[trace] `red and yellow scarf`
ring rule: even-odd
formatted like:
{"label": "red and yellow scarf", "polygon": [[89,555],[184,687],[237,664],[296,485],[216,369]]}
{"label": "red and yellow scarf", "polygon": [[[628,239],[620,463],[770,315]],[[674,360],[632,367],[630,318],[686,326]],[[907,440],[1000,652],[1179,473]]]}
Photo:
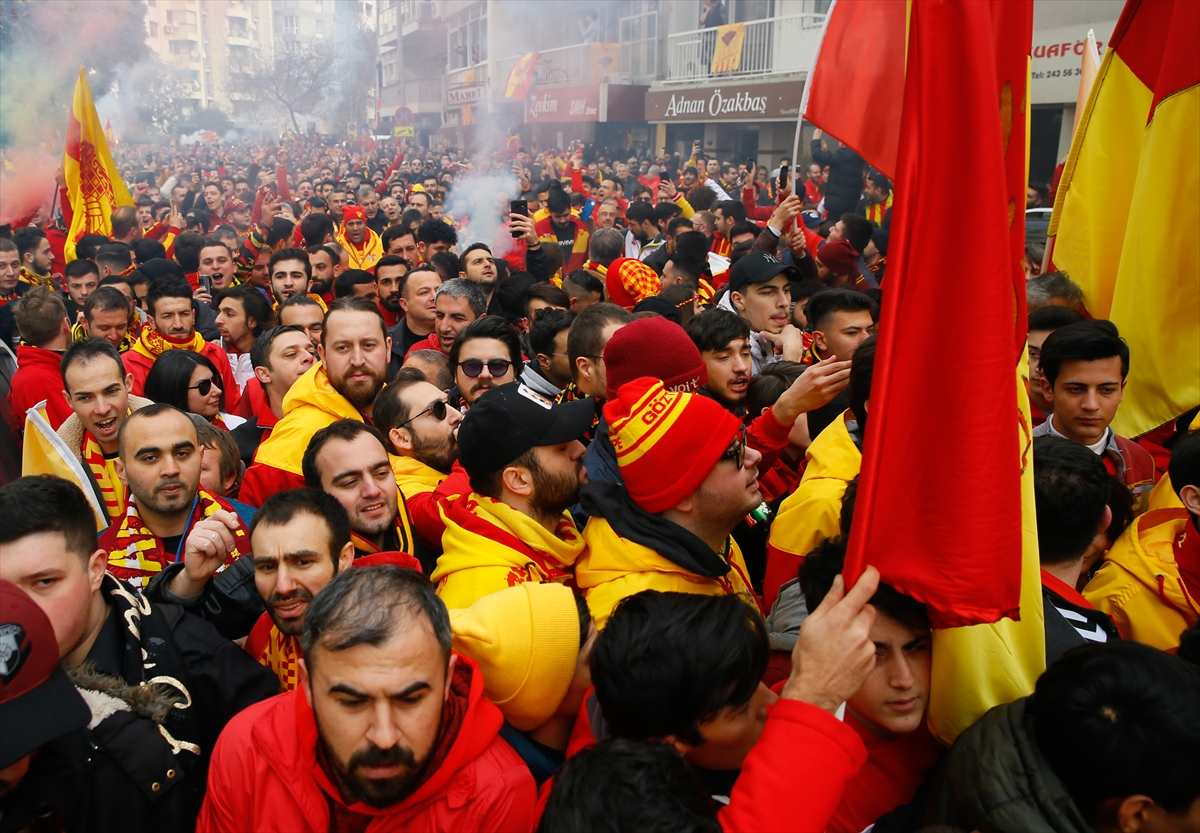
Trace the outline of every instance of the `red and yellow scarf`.
{"label": "red and yellow scarf", "polygon": [[126,497],[126,489],[115,473],[114,460],[106,459],[98,443],[90,432],[85,430],[81,447],[81,455],[89,468],[101,492],[107,516],[111,521],[116,522],[121,516]]}
{"label": "red and yellow scarf", "polygon": [[41,275],[29,269],[25,266],[21,266],[19,272],[18,281],[35,287],[43,285],[53,287],[53,277],[50,275]]}
{"label": "red and yellow scarf", "polygon": [[152,327],[146,327],[132,346],[133,351],[153,360],[169,349],[185,349],[197,353],[201,353],[206,343],[199,333],[194,331],[191,337],[184,339],[180,339],[167,336]]}
{"label": "red and yellow scarf", "polygon": [[281,692],[293,691],[298,685],[298,664],[303,655],[298,638],[282,634],[275,625],[269,614],[263,613],[245,642],[245,649],[255,661],[272,671],[278,680]]}
{"label": "red and yellow scarf", "polygon": [[[163,549],[161,540],[146,527],[138,512],[135,500],[131,494],[128,499],[124,517],[115,531],[113,545],[109,547],[108,569],[114,575],[140,589],[144,587],[154,575],[176,560],[176,553],[167,553]],[[232,506],[223,499],[199,487],[195,504],[184,532],[185,539],[196,520],[208,517],[220,509],[236,513]],[[234,533],[235,546],[223,566],[228,566],[242,555],[251,551],[249,535],[241,521]],[[112,528],[102,537],[108,539]]]}
{"label": "red and yellow scarf", "polygon": [[866,217],[877,225],[881,226],[885,217],[887,210],[893,205],[893,193],[889,192],[888,196],[884,202],[876,204],[871,204],[866,207]]}
{"label": "red and yellow scarf", "polygon": [[[402,493],[398,497],[400,501],[394,530],[396,536],[397,546],[393,549],[385,550],[389,552],[394,551],[414,555],[414,539]],[[356,532],[351,531],[351,538],[355,551],[355,558],[385,551]]]}

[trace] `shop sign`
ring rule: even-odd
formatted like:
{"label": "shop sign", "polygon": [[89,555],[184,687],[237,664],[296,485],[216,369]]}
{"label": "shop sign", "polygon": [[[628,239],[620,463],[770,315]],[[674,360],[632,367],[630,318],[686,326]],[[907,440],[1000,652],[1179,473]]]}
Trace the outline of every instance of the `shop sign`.
{"label": "shop sign", "polygon": [[734,121],[750,121],[795,119],[798,115],[803,89],[803,81],[764,84],[735,84],[683,89],[670,89],[648,92],[646,96],[646,120],[650,122],[703,122],[715,120]]}

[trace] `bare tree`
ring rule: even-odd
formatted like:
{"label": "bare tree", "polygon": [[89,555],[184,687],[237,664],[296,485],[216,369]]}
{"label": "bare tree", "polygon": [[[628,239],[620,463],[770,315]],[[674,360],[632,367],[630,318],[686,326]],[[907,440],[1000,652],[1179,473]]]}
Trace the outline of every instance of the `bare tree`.
{"label": "bare tree", "polygon": [[335,55],[333,45],[326,40],[302,46],[286,52],[280,51],[273,60],[264,58],[243,67],[237,75],[238,84],[250,97],[252,101],[264,109],[276,111],[288,117],[297,133],[301,132],[298,115],[312,113],[325,104],[328,97],[336,88],[336,74],[333,70]]}

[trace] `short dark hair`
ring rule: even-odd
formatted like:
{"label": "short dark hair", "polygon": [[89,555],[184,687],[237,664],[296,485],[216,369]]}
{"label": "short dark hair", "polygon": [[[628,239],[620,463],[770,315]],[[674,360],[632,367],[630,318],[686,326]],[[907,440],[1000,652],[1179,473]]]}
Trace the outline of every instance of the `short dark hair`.
{"label": "short dark hair", "polygon": [[569,195],[561,187],[555,187],[551,186],[546,200],[547,206],[547,210],[552,214],[560,214],[570,210],[571,204]]}
{"label": "short dark hair", "polygon": [[456,278],[461,270],[461,262],[459,256],[452,251],[435,252],[428,260],[428,264],[434,269],[444,281],[449,279]]}
{"label": "short dark hair", "polygon": [[[94,259],[96,253],[100,247],[111,242],[108,237],[99,234],[89,233],[82,236],[76,244],[76,253],[78,258],[87,259]],[[21,230],[17,230],[14,234],[13,240],[16,241]],[[38,237],[30,238],[36,241]],[[33,247],[36,248],[36,242]],[[29,251],[33,251],[32,247]]]}
{"label": "short dark hair", "polygon": [[845,213],[840,217],[843,227],[843,236],[855,249],[859,254],[863,253],[867,245],[871,241],[874,230],[879,227],[864,216],[852,213]]}
{"label": "short dark hair", "polygon": [[779,361],[765,365],[749,382],[745,403],[748,415],[755,419],[766,408],[773,406],[782,394],[789,389],[805,370],[805,366],[797,362]]}
{"label": "short dark hair", "polygon": [[852,357],[850,375],[846,391],[850,410],[858,422],[860,432],[865,440],[866,423],[868,414],[865,406],[869,399],[873,376],[873,368],[877,345],[877,336],[870,336],[857,347]]}
{"label": "short dark hair", "polygon": [[378,428],[353,419],[340,419],[317,431],[313,434],[303,455],[301,466],[306,488],[323,490],[320,470],[317,465],[316,458],[320,451],[327,442],[334,440],[351,442],[363,434],[369,434],[377,439],[386,451],[388,444]]}
{"label": "short dark hair", "polygon": [[405,275],[413,268],[406,259],[398,255],[385,255],[378,260],[374,267],[376,276],[379,268],[384,267],[400,265],[405,267],[406,271]]}
{"label": "short dark hair", "polygon": [[311,280],[312,276],[312,270],[307,251],[301,248],[295,247],[285,248],[275,251],[271,256],[268,263],[268,276],[274,272],[274,268],[277,263],[286,260],[295,260],[301,262],[307,277]]}
{"label": "short dark hair", "polygon": [[753,696],[765,671],[769,650],[766,628],[760,615],[738,595],[711,596],[676,592],[641,591],[620,601],[595,643],[590,665],[597,698],[614,736],[644,741],[673,735],[694,746],[704,742],[699,725],[716,717],[724,708],[744,705]]}
{"label": "short dark hair", "polygon": [[1028,314],[1028,331],[1053,331],[1072,324],[1084,321],[1085,317],[1072,307],[1057,305],[1048,305]]}
{"label": "short dark hair", "polygon": [[319,245],[325,242],[326,237],[335,233],[335,223],[332,217],[328,214],[320,212],[313,212],[302,219],[300,223],[301,235],[306,245],[310,246]]}
{"label": "short dark hair", "polygon": [[152,317],[155,315],[157,301],[166,298],[192,299],[192,290],[186,281],[172,277],[150,280],[146,296],[146,303],[147,309]]}
{"label": "short dark hair", "polygon": [[741,235],[750,234],[756,238],[759,233],[759,229],[755,224],[748,221],[741,221],[734,224],[730,231],[729,235],[730,239]]}
{"label": "short dark hair", "polygon": [[635,222],[639,223],[649,221],[657,222],[658,218],[653,205],[645,202],[633,201],[626,210],[626,219],[631,222]]}
{"label": "short dark hair", "polygon": [[19,255],[23,259],[25,254],[35,252],[39,245],[42,239],[47,239],[47,235],[42,229],[31,226],[25,226],[15,230],[12,235],[12,240],[16,244]]}
{"label": "short dark hair", "polygon": [[570,298],[570,290],[568,284],[577,291],[588,294],[599,294],[602,300],[604,296],[604,284],[594,275],[584,270],[576,270],[567,274],[563,279],[563,288]]}
{"label": "short dark hair", "polygon": [[660,742],[611,739],[586,748],[569,758],[555,776],[538,828],[539,833],[615,833],[721,833],[716,805],[699,783],[681,755],[671,746]]}
{"label": "short dark hair", "polygon": [[1116,357],[1120,358],[1122,380],[1126,378],[1129,370],[1130,354],[1128,346],[1120,336],[1117,327],[1109,320],[1087,320],[1061,327],[1047,336],[1042,345],[1039,364],[1042,372],[1052,389],[1060,372],[1062,362],[1076,360],[1093,361]]}
{"label": "short dark hair", "polygon": [[539,354],[549,355],[554,352],[555,340],[559,332],[569,329],[576,316],[575,312],[553,308],[547,308],[540,311],[531,324],[529,332],[529,338],[530,348],[535,357]]}
{"label": "short dark hair", "polygon": [[0,543],[9,544],[27,536],[43,533],[62,533],[67,550],[85,560],[97,549],[96,515],[84,494],[76,484],[53,475],[35,475],[18,478],[0,488]]}
{"label": "short dark hair", "polygon": [[25,293],[17,302],[14,313],[16,324],[22,338],[33,346],[41,347],[51,342],[62,333],[62,323],[67,319],[65,306],[60,292],[49,286],[36,286]]}
{"label": "short dark hair", "polygon": [[84,317],[90,324],[96,312],[126,311],[129,323],[134,319],[134,312],[129,300],[121,291],[111,286],[100,286],[88,296],[83,308]]}
{"label": "short dark hair", "polygon": [[417,230],[417,242],[428,245],[436,243],[444,243],[452,247],[457,246],[458,236],[453,227],[444,221],[430,217],[422,221]]}
{"label": "short dark hair", "polygon": [[[60,370],[63,380],[63,389],[70,393],[66,380],[66,371],[75,364],[86,364],[98,358],[108,358],[116,363],[120,377],[123,381],[127,374],[119,352],[110,342],[105,339],[97,337],[75,342],[69,346],[63,355],[60,365]],[[118,290],[110,290],[119,294]]]}
{"label": "short dark hair", "polygon": [[336,573],[340,552],[351,539],[351,529],[348,514],[344,508],[335,498],[318,488],[298,488],[275,493],[267,498],[255,514],[249,530],[251,537],[260,526],[281,526],[287,524],[298,514],[308,514],[323,521],[328,529],[330,552]]}
{"label": "short dark hair", "polygon": [[[188,392],[191,376],[197,366],[201,365],[212,371],[214,384],[224,388],[224,380],[212,361],[206,355],[188,350],[167,350],[156,359],[145,379],[144,388],[145,397],[155,402],[172,405],[188,413]],[[228,395],[227,391],[222,390],[222,409]]]}
{"label": "short dark hair", "polygon": [[1082,444],[1058,437],[1044,436],[1035,439],[1033,447],[1034,478],[1039,556],[1042,564],[1057,564],[1070,563],[1082,556],[1098,532],[1110,494],[1109,475],[1100,457]]}
{"label": "short dark hair", "polygon": [[392,241],[407,236],[413,236],[415,245],[416,239],[416,235],[410,227],[401,224],[385,229],[381,237],[382,250],[386,252],[389,246]]}
{"label": "short dark hair", "polygon": [[1066,653],[1041,675],[1025,710],[1033,716],[1033,736],[1037,746],[1084,818],[1094,822],[1105,800],[1137,794],[1147,795],[1171,814],[1184,814],[1200,794],[1200,708],[1200,668],[1162,651],[1130,640],[1115,640],[1107,643],[1081,646]]}
{"label": "short dark hair", "polygon": [[669,256],[668,260],[671,264],[676,274],[682,273],[685,278],[685,282],[694,289],[698,288],[700,279],[705,273],[707,264],[702,261],[678,252]]}
{"label": "short dark hair", "polygon": [[[809,611],[815,611],[829,592],[837,575],[843,572],[846,550],[846,545],[842,537],[824,538],[820,544],[804,558],[800,568],[798,578]],[[877,610],[897,622],[915,631],[930,629],[930,621],[925,605],[886,584],[881,582],[870,602]]]}
{"label": "short dark hair", "polygon": [[666,234],[671,237],[675,237],[683,230],[691,231],[694,226],[690,218],[686,218],[681,216],[675,216],[667,222],[666,230]]}
{"label": "short dark hair", "polygon": [[184,232],[177,235],[174,241],[173,252],[176,261],[185,273],[197,272],[199,264],[199,254],[205,244],[207,238],[199,234],[188,232]]}
{"label": "short dark hair", "polygon": [[736,223],[746,221],[746,211],[742,201],[732,200],[719,200],[711,207],[714,214],[717,210],[721,211],[724,217],[733,219]]}
{"label": "short dark hair", "polygon": [[297,325],[278,325],[265,330],[255,338],[250,351],[251,366],[272,369],[270,362],[270,352],[274,342],[280,335],[292,332],[304,335],[304,329]]}
{"label": "short dark hair", "polygon": [[473,340],[486,339],[495,339],[505,344],[513,365],[514,374],[519,376],[522,368],[522,352],[518,331],[500,316],[484,316],[467,325],[454,340],[449,357],[451,372],[456,370],[463,345]]}
{"label": "short dark hair", "polygon": [[685,330],[700,352],[725,350],[733,339],[750,339],[750,328],[748,322],[736,314],[721,308],[710,308],[695,316],[685,325]]}
{"label": "short dark hair", "polygon": [[247,285],[240,285],[225,289],[219,293],[215,299],[219,307],[220,302],[227,299],[235,300],[241,303],[244,313],[248,319],[252,319],[255,323],[251,330],[252,335],[256,338],[275,325],[275,316],[265,296],[257,288]]}
{"label": "short dark hair", "polygon": [[409,408],[403,401],[402,393],[409,387],[422,382],[430,382],[420,369],[413,367],[402,367],[391,381],[380,391],[375,400],[372,412],[373,423],[386,438],[385,445],[390,453],[397,453],[392,444],[390,437],[390,431],[409,421],[412,415]]}
{"label": "short dark hair", "polygon": [[338,312],[349,311],[372,313],[377,320],[381,328],[381,332],[386,338],[387,328],[386,323],[377,305],[366,299],[361,297],[350,296],[350,297],[339,298],[330,304],[324,318],[324,325],[321,336],[321,343],[323,347],[329,328],[329,322],[332,315]]}
{"label": "short dark hair", "polygon": [[839,287],[820,290],[810,297],[804,311],[810,330],[817,330],[829,316],[839,312],[854,312],[869,311],[873,321],[877,321],[879,312],[878,304],[869,296],[859,291]]}
{"label": "short dark hair", "polygon": [[602,302],[591,305],[576,317],[572,323],[568,336],[568,353],[573,375],[578,357],[602,355],[604,345],[601,341],[604,329],[611,324],[627,325],[635,320],[632,313],[620,306],[610,303]]}
{"label": "short dark hair", "polygon": [[[525,304],[527,309],[529,301],[536,299],[544,301],[554,307],[558,307],[564,310],[569,309],[570,303],[570,298],[565,291],[549,282],[535,282],[525,291]],[[518,272],[513,274],[523,274]]]}
{"label": "short dark hair", "polygon": [[1200,429],[1193,429],[1177,439],[1172,449],[1168,467],[1168,472],[1173,488],[1178,496],[1184,487],[1189,485],[1200,487]]}
{"label": "short dark hair", "polygon": [[447,609],[427,578],[418,571],[393,565],[359,567],[341,572],[313,599],[306,614],[301,641],[303,653],[311,669],[314,662],[317,647],[334,652],[343,651],[358,645],[381,646],[392,637],[401,616],[425,619],[445,658],[448,662],[452,644],[452,633]]}
{"label": "short dark hair", "polygon": [[334,295],[336,299],[346,299],[354,297],[354,287],[362,285],[375,285],[375,276],[370,272],[359,269],[347,269],[335,278],[334,285]]}
{"label": "short dark hair", "polygon": [[212,248],[217,247],[224,248],[231,258],[231,260],[234,256],[234,252],[226,241],[210,236],[203,239],[203,243],[199,251],[201,252],[206,248]]}
{"label": "short dark hair", "polygon": [[96,264],[90,260],[79,258],[67,264],[64,269],[64,278],[68,280],[90,274],[94,274],[99,275],[99,270]]}
{"label": "short dark hair", "polygon": [[143,264],[149,260],[157,258],[166,259],[166,250],[162,243],[157,240],[144,238],[135,242],[132,247],[134,256],[135,263],[139,265]]}

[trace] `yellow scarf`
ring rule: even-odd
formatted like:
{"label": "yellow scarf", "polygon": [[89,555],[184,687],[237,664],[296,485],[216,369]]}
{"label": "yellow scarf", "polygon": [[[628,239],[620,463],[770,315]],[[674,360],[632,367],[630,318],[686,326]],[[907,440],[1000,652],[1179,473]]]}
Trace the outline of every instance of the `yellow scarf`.
{"label": "yellow scarf", "polygon": [[417,495],[433,491],[446,479],[446,475],[412,457],[389,455],[394,476],[401,491],[407,500]]}
{"label": "yellow scarf", "polygon": [[301,654],[298,638],[284,635],[272,624],[265,644],[254,657],[258,662],[272,671],[279,682],[282,692],[292,691],[298,687],[298,664]]}
{"label": "yellow scarf", "polygon": [[100,489],[108,518],[114,521],[121,517],[126,497],[126,488],[116,475],[114,460],[106,459],[98,443],[90,432],[85,430],[81,451],[83,457]]}
{"label": "yellow scarf", "polygon": [[201,353],[206,343],[199,333],[194,331],[192,336],[188,339],[178,339],[165,336],[152,327],[145,327],[131,349],[135,352],[153,360],[167,350],[172,349],[185,349],[197,353]]}
{"label": "yellow scarf", "polygon": [[51,275],[41,275],[31,270],[24,266],[20,267],[18,281],[33,286],[40,286],[44,285],[53,287],[53,279]]}
{"label": "yellow scarf", "polygon": [[382,242],[379,235],[368,227],[366,238],[361,249],[347,239],[344,229],[337,236],[337,241],[348,252],[349,262],[349,268],[372,271],[377,261],[383,256]]}

